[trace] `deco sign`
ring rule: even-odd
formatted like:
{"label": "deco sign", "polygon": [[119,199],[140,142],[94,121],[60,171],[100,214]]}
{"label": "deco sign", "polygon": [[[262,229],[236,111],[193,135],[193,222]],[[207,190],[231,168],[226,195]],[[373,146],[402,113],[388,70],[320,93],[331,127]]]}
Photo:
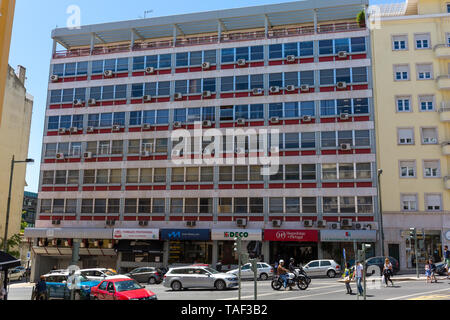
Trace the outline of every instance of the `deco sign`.
{"label": "deco sign", "polygon": [[248,238],[249,235],[248,232],[224,232],[224,237],[227,238]]}

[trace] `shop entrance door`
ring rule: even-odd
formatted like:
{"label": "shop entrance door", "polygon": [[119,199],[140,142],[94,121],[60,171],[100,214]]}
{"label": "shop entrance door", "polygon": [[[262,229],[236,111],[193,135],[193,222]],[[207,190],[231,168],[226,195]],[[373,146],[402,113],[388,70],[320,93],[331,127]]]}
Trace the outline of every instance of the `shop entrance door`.
{"label": "shop entrance door", "polygon": [[388,244],[388,255],[391,257],[395,258],[399,263],[399,265],[401,265],[400,260],[400,253],[399,244]]}

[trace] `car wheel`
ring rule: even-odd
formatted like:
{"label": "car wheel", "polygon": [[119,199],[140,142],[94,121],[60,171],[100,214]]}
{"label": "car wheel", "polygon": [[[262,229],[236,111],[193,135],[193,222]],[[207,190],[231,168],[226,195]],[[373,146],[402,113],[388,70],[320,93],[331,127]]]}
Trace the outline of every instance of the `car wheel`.
{"label": "car wheel", "polygon": [[226,287],[226,283],[222,280],[218,280],[217,282],[216,280],[215,287],[218,290],[224,290]]}
{"label": "car wheel", "polygon": [[260,278],[260,280],[265,281],[268,279],[268,275],[265,273],[261,273]]}
{"label": "car wheel", "polygon": [[180,291],[182,288],[182,284],[178,281],[174,281],[173,283],[172,281],[171,287],[173,291]]}
{"label": "car wheel", "polygon": [[148,284],[153,284],[151,285],[156,284],[157,281],[156,280],[154,277],[150,277],[148,280]]}
{"label": "car wheel", "polygon": [[337,273],[333,270],[329,270],[327,273],[327,276],[330,278],[335,278],[336,274]]}

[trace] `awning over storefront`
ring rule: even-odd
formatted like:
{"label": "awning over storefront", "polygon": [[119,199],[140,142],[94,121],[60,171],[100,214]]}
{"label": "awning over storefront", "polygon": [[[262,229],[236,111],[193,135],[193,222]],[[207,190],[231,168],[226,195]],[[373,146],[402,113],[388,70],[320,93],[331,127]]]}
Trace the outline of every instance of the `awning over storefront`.
{"label": "awning over storefront", "polygon": [[113,238],[116,239],[120,239],[141,240],[159,240],[159,229],[114,229],[113,234]]}
{"label": "awning over storefront", "polygon": [[19,260],[7,253],[2,251],[0,251],[0,271],[11,269],[17,267],[21,265],[21,261]]}
{"label": "awning over storefront", "polygon": [[377,230],[320,230],[320,240],[323,242],[349,242],[353,241],[362,242],[376,242],[377,238]]}
{"label": "awning over storefront", "polygon": [[287,230],[269,229],[265,229],[264,232],[264,240],[269,241],[282,241],[303,242],[318,242],[318,230]]}
{"label": "awning over storefront", "polygon": [[113,239],[113,229],[75,228],[26,228],[24,232],[24,238],[51,238],[74,239]]}
{"label": "awning over storefront", "polygon": [[206,241],[210,240],[210,229],[161,229],[161,240],[197,240]]}
{"label": "awning over storefront", "polygon": [[262,241],[262,229],[211,229],[211,240],[226,240],[233,241],[237,236],[243,240],[250,241]]}

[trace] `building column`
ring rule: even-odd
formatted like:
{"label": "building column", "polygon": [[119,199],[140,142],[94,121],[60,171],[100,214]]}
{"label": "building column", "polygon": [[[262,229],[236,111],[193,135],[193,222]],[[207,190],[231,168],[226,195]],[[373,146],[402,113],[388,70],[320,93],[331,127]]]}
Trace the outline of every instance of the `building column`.
{"label": "building column", "polygon": [[217,240],[213,240],[212,255],[212,267],[215,268],[218,261],[218,242]]}
{"label": "building column", "polygon": [[314,21],[314,34],[317,34],[318,28],[318,20],[317,13],[318,9],[314,9],[313,11]]}
{"label": "building column", "polygon": [[82,239],[73,239],[72,252],[71,266],[72,265],[76,265],[78,266],[80,258],[79,255],[81,240]]}
{"label": "building column", "polygon": [[265,262],[269,263],[270,264],[272,263],[271,259],[275,259],[272,257],[270,257],[270,242],[268,241],[262,241],[262,245],[261,252],[264,257]]}
{"label": "building column", "polygon": [[40,275],[39,272],[39,268],[41,257],[41,255],[37,254],[36,254],[33,252],[31,257],[33,262],[31,266],[30,279],[29,281],[32,283],[37,283],[39,279]]}
{"label": "building column", "polygon": [[56,53],[57,46],[57,42],[54,38],[53,40],[52,55],[53,58]]}
{"label": "building column", "polygon": [[163,266],[167,268],[168,268],[169,262],[169,241],[165,240],[167,241],[164,241],[163,250]]}
{"label": "building column", "polygon": [[318,258],[319,260],[323,259],[323,255],[322,242],[319,241],[317,245],[318,251]]}
{"label": "building column", "polygon": [[91,33],[91,34],[90,50],[91,56],[95,47],[95,33]]}
{"label": "building column", "polygon": [[116,268],[116,271],[119,273],[121,273],[121,268],[122,256],[122,252],[117,252]]}

